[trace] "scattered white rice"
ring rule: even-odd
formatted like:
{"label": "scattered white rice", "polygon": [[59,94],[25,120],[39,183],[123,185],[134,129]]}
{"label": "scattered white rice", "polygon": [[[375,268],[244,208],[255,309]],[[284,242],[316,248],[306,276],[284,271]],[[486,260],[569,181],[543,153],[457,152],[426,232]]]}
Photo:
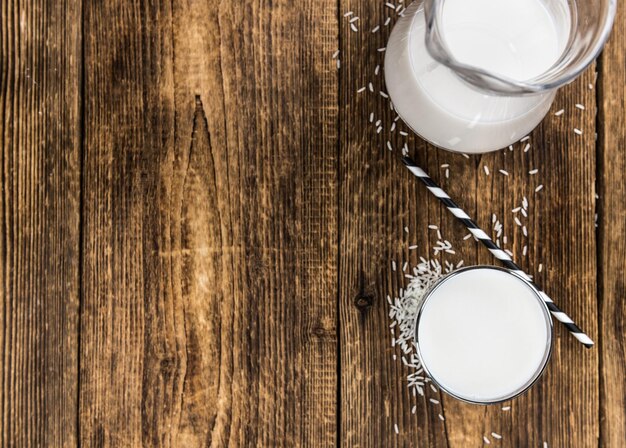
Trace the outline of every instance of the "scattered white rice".
{"label": "scattered white rice", "polygon": [[384,24],[384,26],[388,26],[391,21],[391,18],[388,17],[385,21]]}
{"label": "scattered white rice", "polygon": [[507,176],[509,176],[509,174],[506,170],[500,169],[499,168],[499,172],[504,175]]}
{"label": "scattered white rice", "polygon": [[404,136],[408,136],[408,133],[404,131],[399,131],[400,135]]}
{"label": "scattered white rice", "polygon": [[533,169],[528,172],[530,175],[534,175],[537,174],[539,170],[537,169]]}
{"label": "scattered white rice", "polygon": [[484,439],[485,444],[489,444],[491,443],[489,439],[485,436],[483,436],[483,441]]}
{"label": "scattered white rice", "polygon": [[380,47],[382,48],[378,48],[377,51],[380,52],[384,52],[386,49],[386,47]]}
{"label": "scattered white rice", "polygon": [[411,413],[414,414],[416,413],[417,407],[418,406],[414,405],[411,410]]}
{"label": "scattered white rice", "polygon": [[564,109],[561,109],[553,114],[556,116],[559,116],[563,114],[564,113]]}
{"label": "scattered white rice", "polygon": [[516,216],[515,218],[514,216],[514,221],[517,225],[521,227],[522,225],[522,224],[519,218]]}
{"label": "scattered white rice", "polygon": [[336,59],[340,53],[340,50],[336,50],[333,54],[332,59]]}
{"label": "scattered white rice", "polygon": [[370,82],[368,83],[368,87],[370,91],[370,92],[374,92],[373,84]]}
{"label": "scattered white rice", "polygon": [[527,211],[526,210],[522,208],[521,210],[521,214],[525,217],[528,217]]}
{"label": "scattered white rice", "polygon": [[543,443],[543,448],[548,448],[548,444],[545,440]]}
{"label": "scattered white rice", "polygon": [[535,188],[535,192],[538,192],[543,189],[543,184],[540,185]]}
{"label": "scattered white rice", "polygon": [[360,17],[356,16],[349,20],[349,23],[353,23],[359,20],[359,18]]}
{"label": "scattered white rice", "polygon": [[485,174],[488,175],[489,175],[489,169],[486,165],[484,166],[483,166]]}
{"label": "scattered white rice", "polygon": [[500,434],[493,432],[490,434],[496,439],[502,439],[502,436]]}
{"label": "scattered white rice", "polygon": [[408,233],[409,233],[409,228],[405,226],[404,229],[405,232]]}
{"label": "scattered white rice", "polygon": [[387,7],[394,10],[395,11],[396,6],[393,4],[388,2],[384,4],[386,5],[384,6],[388,6]]}
{"label": "scattered white rice", "polygon": [[576,128],[574,128],[574,133],[578,135],[582,135],[583,133],[580,129]]}
{"label": "scattered white rice", "polygon": [[574,106],[577,108],[581,110],[585,110],[585,106],[579,103],[578,103]]}
{"label": "scattered white rice", "polygon": [[418,248],[418,246],[416,245],[412,245],[407,248],[410,250],[414,250]]}
{"label": "scattered white rice", "polygon": [[438,414],[438,416],[441,421],[445,421],[445,419],[443,415],[442,414]]}
{"label": "scattered white rice", "polygon": [[361,93],[366,90],[366,87],[362,87],[358,89],[357,92],[357,93]]}
{"label": "scattered white rice", "polygon": [[438,230],[438,226],[431,224],[427,226],[429,227],[428,228],[432,230]]}
{"label": "scattered white rice", "polygon": [[338,58],[336,61],[336,68],[339,69],[341,68],[341,62]]}
{"label": "scattered white rice", "polygon": [[448,178],[449,178],[449,169],[446,169],[445,172],[445,177]]}
{"label": "scattered white rice", "polygon": [[381,65],[377,65],[374,71],[374,74],[377,75],[379,74],[380,66]]}
{"label": "scattered white rice", "polygon": [[384,98],[389,98],[389,95],[386,93],[382,91],[379,91],[379,94]]}
{"label": "scattered white rice", "polygon": [[429,401],[434,404],[439,404],[440,402],[438,400],[431,398],[430,397]]}
{"label": "scattered white rice", "polygon": [[528,152],[531,146],[530,144],[526,144],[523,150],[524,153]]}
{"label": "scattered white rice", "polygon": [[354,23],[350,23],[350,28],[351,28],[353,32],[358,32],[358,29]]}
{"label": "scattered white rice", "polygon": [[505,406],[501,408],[503,412],[504,411],[508,411],[512,408],[509,406]]}
{"label": "scattered white rice", "polygon": [[419,306],[427,289],[439,278],[445,273],[451,272],[455,267],[450,263],[446,263],[444,267],[438,260],[427,260],[421,257],[419,264],[412,269],[412,277],[407,287],[400,290],[399,296],[391,300],[389,315],[393,326],[399,330],[394,333],[396,350],[400,350],[405,364],[410,372],[407,376],[407,385],[413,395],[424,395],[424,386],[428,382],[418,357],[414,340],[413,327]]}
{"label": "scattered white rice", "polygon": [[397,423],[396,424],[395,422],[394,427],[395,434],[399,434],[399,429]]}
{"label": "scattered white rice", "polygon": [[354,13],[351,11],[346,12],[343,16],[345,17],[348,17],[352,15]]}
{"label": "scattered white rice", "polygon": [[526,136],[522,138],[521,137],[520,142],[522,142],[526,141],[530,139],[530,136]]}
{"label": "scattered white rice", "polygon": [[375,33],[379,31],[380,27],[379,25],[375,26],[371,31],[371,33]]}
{"label": "scattered white rice", "polygon": [[522,227],[522,231],[525,237],[526,236],[527,238],[528,234],[527,229],[525,225],[523,226]]}
{"label": "scattered white rice", "polygon": [[393,151],[393,149],[391,144],[388,140],[387,142],[387,146],[390,151]]}
{"label": "scattered white rice", "polygon": [[438,393],[438,391],[437,389],[433,384],[429,384],[429,385],[431,389],[434,393]]}
{"label": "scattered white rice", "polygon": [[513,151],[514,149],[512,145],[508,145],[510,146],[508,147],[510,151]]}
{"label": "scattered white rice", "polygon": [[524,245],[522,253],[524,257],[525,256],[527,255],[527,249],[528,251],[527,245]]}
{"label": "scattered white rice", "polygon": [[392,261],[392,270],[395,271],[396,271],[396,262],[394,261]]}
{"label": "scattered white rice", "polygon": [[445,164],[441,164],[440,167],[443,168],[448,168],[450,165],[446,163]]}
{"label": "scattered white rice", "polygon": [[466,234],[463,238],[463,240],[467,240],[472,237],[472,234],[470,233],[468,234]]}
{"label": "scattered white rice", "polygon": [[543,268],[543,264],[540,263],[538,267],[538,272],[542,272]]}

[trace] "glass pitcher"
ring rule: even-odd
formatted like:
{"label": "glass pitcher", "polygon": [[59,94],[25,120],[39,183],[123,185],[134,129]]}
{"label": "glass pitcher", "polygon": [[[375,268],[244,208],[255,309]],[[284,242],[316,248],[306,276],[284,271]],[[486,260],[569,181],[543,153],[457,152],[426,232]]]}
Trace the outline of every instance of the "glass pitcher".
{"label": "glass pitcher", "polygon": [[385,80],[394,108],[408,126],[421,137],[439,147],[457,152],[480,153],[496,150],[514,143],[534,129],[548,112],[558,88],[572,81],[597,57],[609,34],[616,11],[616,0],[424,0],[412,3],[394,27],[387,46],[385,61]]}

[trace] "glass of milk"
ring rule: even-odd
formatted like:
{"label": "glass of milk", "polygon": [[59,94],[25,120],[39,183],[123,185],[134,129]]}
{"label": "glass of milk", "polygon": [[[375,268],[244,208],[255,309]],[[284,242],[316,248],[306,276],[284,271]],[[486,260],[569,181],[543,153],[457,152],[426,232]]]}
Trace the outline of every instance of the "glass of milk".
{"label": "glass of milk", "polygon": [[549,110],[557,88],[572,81],[595,59],[609,35],[616,9],[616,0],[573,1],[565,0],[417,0],[409,6],[395,26],[388,42],[385,59],[385,76],[387,89],[397,112],[412,130],[436,146],[457,152],[480,153],[500,149],[517,141],[535,128]]}
{"label": "glass of milk", "polygon": [[477,404],[491,404],[508,400],[524,392],[540,377],[550,357],[552,344],[552,322],[549,311],[536,288],[521,277],[508,270],[491,266],[474,266],[455,271],[436,282],[424,296],[416,319],[415,338],[418,355],[424,369],[434,383],[450,395],[464,401]]}

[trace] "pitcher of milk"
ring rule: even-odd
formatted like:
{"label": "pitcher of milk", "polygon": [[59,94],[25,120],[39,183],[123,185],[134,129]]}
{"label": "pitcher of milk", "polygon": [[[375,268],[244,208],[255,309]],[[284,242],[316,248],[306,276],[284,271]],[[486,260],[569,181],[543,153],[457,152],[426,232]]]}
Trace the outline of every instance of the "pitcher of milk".
{"label": "pitcher of milk", "polygon": [[493,151],[514,143],[534,129],[547,113],[558,88],[574,80],[598,55],[610,32],[616,9],[616,0],[419,0],[410,5],[395,26],[388,42],[385,59],[385,77],[387,89],[397,113],[412,130],[436,146],[457,152],[478,153]]}

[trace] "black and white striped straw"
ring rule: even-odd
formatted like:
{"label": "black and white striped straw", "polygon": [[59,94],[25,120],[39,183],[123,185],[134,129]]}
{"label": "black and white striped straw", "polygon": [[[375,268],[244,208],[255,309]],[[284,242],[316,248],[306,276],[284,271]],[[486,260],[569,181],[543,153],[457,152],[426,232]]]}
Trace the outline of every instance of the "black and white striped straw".
{"label": "black and white striped straw", "polygon": [[409,170],[426,185],[429,191],[441,201],[457,219],[461,221],[473,235],[477,239],[487,247],[489,251],[509,269],[532,284],[538,290],[540,295],[543,299],[552,315],[567,328],[570,333],[587,348],[591,348],[595,343],[573,322],[571,318],[558,307],[547,294],[540,289],[532,280],[530,276],[523,271],[512,259],[506,252],[499,248],[487,234],[430,178],[426,172],[422,169],[410,158],[405,156],[402,160]]}

